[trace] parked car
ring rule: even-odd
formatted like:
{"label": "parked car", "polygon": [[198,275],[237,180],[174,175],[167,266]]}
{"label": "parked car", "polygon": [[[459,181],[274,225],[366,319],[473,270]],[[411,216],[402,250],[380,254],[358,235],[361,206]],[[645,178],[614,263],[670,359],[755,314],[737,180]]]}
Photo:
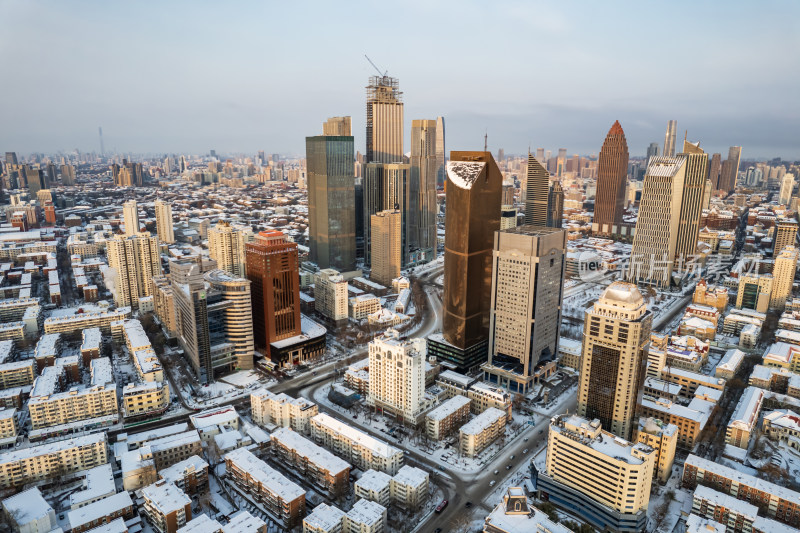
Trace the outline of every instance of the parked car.
{"label": "parked car", "polygon": [[443,500],[436,508],[435,512],[438,513],[442,512],[443,509],[447,507],[448,503],[449,503],[448,500]]}

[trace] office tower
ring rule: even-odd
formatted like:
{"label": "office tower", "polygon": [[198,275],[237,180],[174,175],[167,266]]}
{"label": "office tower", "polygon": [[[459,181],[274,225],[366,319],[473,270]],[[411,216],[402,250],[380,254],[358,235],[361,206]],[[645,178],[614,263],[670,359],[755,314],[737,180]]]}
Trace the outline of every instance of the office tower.
{"label": "office tower", "polygon": [[536,151],[536,159],[541,162],[546,161],[545,158],[544,148],[537,148]]}
{"label": "office tower", "polygon": [[781,205],[788,206],[791,200],[792,194],[795,184],[794,175],[791,173],[786,173],[781,179],[781,185],[779,197],[779,201]]}
{"label": "office tower", "polygon": [[794,281],[798,259],[798,250],[792,245],[788,245],[782,249],[775,259],[773,271],[773,285],[770,297],[770,308],[783,312],[785,307],[786,301],[791,297],[793,281]]}
{"label": "office tower", "polygon": [[351,116],[345,116],[343,117],[330,117],[323,125],[323,135],[330,136],[352,136],[351,127]]}
{"label": "office tower", "polygon": [[402,217],[400,211],[394,210],[385,210],[371,216],[371,235],[372,243],[371,260],[372,268],[370,279],[385,286],[391,286],[392,280],[400,276],[402,257],[402,230],[401,225]]}
{"label": "office tower", "polygon": [[684,264],[696,255],[696,248],[699,231],[699,226],[703,205],[704,192],[706,185],[706,178],[708,171],[708,157],[703,150],[699,148],[699,143],[692,143],[684,141],[681,157],[685,158],[685,178],[682,193],[675,259],[680,264]]}
{"label": "office tower", "polygon": [[412,124],[411,137],[411,161],[409,183],[409,251],[415,256],[409,260],[413,263],[421,261],[427,262],[436,258],[437,230],[436,226],[438,209],[436,191],[437,179],[442,163],[439,159],[437,120],[413,120]]}
{"label": "office tower", "polygon": [[549,191],[549,173],[533,155],[529,152],[526,171],[525,210],[524,225],[547,226]]}
{"label": "office tower", "polygon": [[113,292],[115,304],[119,307],[126,306],[137,308],[139,304],[139,297],[152,296],[152,278],[162,274],[158,240],[156,236],[151,236],[149,232],[141,232],[134,235],[116,235],[107,241],[107,254],[109,266],[113,270],[106,275],[106,286]]}
{"label": "office tower", "polygon": [[552,418],[549,429],[545,472],[539,473],[537,487],[548,501],[571,510],[599,531],[644,531],[648,521],[647,513],[657,453],[655,449],[642,443],[634,443],[618,438],[599,421],[590,417],[563,414]]}
{"label": "office tower", "polygon": [[638,396],[645,378],[647,358],[644,349],[649,340],[653,317],[636,285],[617,281],[608,286],[593,307],[585,311],[585,316],[577,413],[589,419],[598,419],[610,431],[621,438],[629,439],[635,424],[635,414]]}
{"label": "office tower", "polygon": [[61,174],[62,184],[66,186],[75,184],[75,167],[71,165],[61,165]]}
{"label": "office tower", "polygon": [[49,184],[46,175],[42,169],[25,166],[23,166],[26,181],[29,192],[29,196],[35,196],[39,190],[49,189]]}
{"label": "office tower", "polygon": [[128,200],[123,205],[123,220],[125,227],[125,235],[128,236],[136,235],[140,230],[140,226],[138,208],[137,202],[134,200]]}
{"label": "office tower", "polygon": [[737,293],[736,307],[757,310],[755,311],[766,313],[769,308],[770,300],[773,289],[774,277],[770,274],[760,274],[756,272],[748,272],[740,275]]}
{"label": "office tower", "polygon": [[558,350],[561,315],[562,288],[565,268],[566,232],[560,229],[524,225],[517,228],[496,232],[494,238],[489,337],[489,355],[487,364],[483,366],[485,380],[522,394],[529,392],[535,381],[535,371],[540,364],[555,360]]}
{"label": "office tower", "polygon": [[15,166],[19,164],[18,161],[17,156],[15,152],[6,152],[5,155],[5,164],[8,166]]}
{"label": "office tower", "polygon": [[676,149],[676,134],[677,122],[674,120],[669,120],[665,136],[663,156],[668,157],[674,157]]}
{"label": "office tower", "polygon": [[322,269],[335,268],[345,272],[355,270],[356,250],[354,162],[353,136],[317,136],[306,138],[306,153],[307,167],[310,259]]}
{"label": "office tower", "polygon": [[592,229],[593,233],[604,235],[612,235],[621,233],[625,202],[625,193],[627,182],[627,175],[629,156],[627,143],[624,132],[619,122],[615,121],[605,139],[599,155],[597,170],[597,188]]}
{"label": "office tower", "polygon": [[659,147],[658,143],[654,142],[653,142],[648,145],[646,157],[649,162],[650,158],[658,156],[659,148]]}
{"label": "office tower", "polygon": [[408,179],[410,172],[410,165],[398,163],[389,164],[375,163],[368,163],[364,169],[364,192],[363,209],[365,253],[365,264],[372,265],[372,250],[374,243],[371,232],[372,216],[376,213],[387,210],[392,211],[396,210],[400,212],[402,236],[401,245],[401,263],[403,267],[409,262],[409,248],[410,218],[408,209],[410,190],[408,186]]}
{"label": "office tower", "polygon": [[710,202],[711,196],[713,189],[713,185],[710,179],[706,179],[705,186],[703,194],[702,209],[710,209]]}
{"label": "office tower", "polygon": [[556,180],[549,186],[548,201],[548,206],[547,227],[560,228],[562,227],[563,214],[564,194],[560,181]]}
{"label": "office tower", "polygon": [[181,155],[179,161],[179,165],[180,173],[184,173],[187,169],[187,165],[185,156]]}
{"label": "office tower", "polygon": [[225,339],[234,346],[233,352],[236,359],[235,369],[252,369],[254,365],[254,323],[252,314],[253,310],[251,299],[251,282],[246,279],[232,275],[225,271],[216,269],[205,273],[204,280],[209,286],[212,297],[216,294],[220,296],[223,303],[218,306],[222,308],[222,313],[224,320]]}
{"label": "office tower", "polygon": [[402,93],[399,89],[399,81],[395,78],[384,76],[371,76],[367,87],[366,118],[366,161],[381,163],[399,163],[403,161],[403,112]]}
{"label": "office tower", "polygon": [[164,158],[163,162],[163,166],[164,174],[168,176],[172,173],[172,159],[168,156]]}
{"label": "office tower", "polygon": [[445,140],[445,123],[443,117],[439,116],[436,121],[436,150],[437,170],[436,187],[443,187],[446,178],[445,159],[446,161]]}
{"label": "office tower", "polygon": [[393,329],[388,329],[385,333],[369,343],[369,370],[370,374],[367,404],[400,417],[415,426],[420,420],[423,411],[425,395],[425,371],[427,348],[423,338],[401,339],[399,333]]}
{"label": "office tower", "polygon": [[315,310],[334,324],[338,325],[346,321],[348,317],[348,292],[349,288],[347,282],[340,273],[333,269],[323,269],[314,274],[314,282]]}
{"label": "office tower", "polygon": [[260,232],[252,243],[246,243],[247,275],[251,283],[253,327],[256,346],[265,350],[269,357],[272,343],[301,334],[299,283],[299,264],[297,244],[288,241],[282,232],[273,230]]}
{"label": "office tower", "polygon": [[555,171],[557,177],[561,177],[565,170],[566,160],[566,148],[559,148],[557,160],[556,165],[556,173]]}
{"label": "office tower", "polygon": [[676,257],[677,241],[683,191],[686,174],[686,158],[660,156],[653,159],[646,172],[635,231],[630,263],[626,278],[631,281],[652,284],[662,287],[669,287],[672,277],[673,263]]}
{"label": "office tower", "polygon": [[247,268],[245,252],[246,244],[249,239],[249,229],[231,225],[225,221],[219,221],[215,226],[207,229],[209,254],[210,258],[216,261],[218,268],[238,277],[247,277]]}
{"label": "office tower", "polygon": [[720,184],[719,188],[727,193],[733,192],[736,186],[741,156],[741,147],[737,146],[730,147],[728,157],[722,165],[719,180]]}
{"label": "office tower", "polygon": [[156,200],[155,205],[156,225],[158,237],[160,242],[171,244],[175,242],[173,226],[173,222],[171,204],[162,200]]}
{"label": "office tower", "polygon": [[51,162],[47,164],[46,168],[48,183],[57,183],[58,176],[57,176],[56,165]]}
{"label": "office tower", "polygon": [[[208,383],[213,381],[214,377],[211,346],[210,320],[206,287],[202,275],[201,265],[193,261],[170,262],[170,274],[172,282],[178,328],[178,338],[187,360],[192,367],[198,380],[202,383]],[[219,328],[219,323],[214,325]]]}
{"label": "office tower", "polygon": [[488,342],[489,314],[491,303],[491,270],[494,233],[500,229],[500,206],[502,191],[502,175],[489,152],[453,151],[447,166],[446,228],[456,229],[445,233],[443,328],[442,333],[443,342],[436,347],[429,343],[429,350],[435,350],[437,356],[463,370],[475,367],[486,360]]}
{"label": "office tower", "polygon": [[708,177],[712,183],[713,191],[719,190],[720,186],[721,158],[721,154],[717,153],[713,153],[711,157],[709,164],[709,175]]}
{"label": "office tower", "polygon": [[781,218],[776,221],[774,236],[773,253],[773,257],[777,257],[784,248],[790,245],[796,247],[797,236],[798,232],[798,223],[794,220],[785,218]]}
{"label": "office tower", "polygon": [[362,206],[363,214],[361,218],[363,222],[364,250],[365,265],[370,267],[371,263],[372,238],[371,240],[371,217],[376,213],[385,210],[384,203],[385,171],[385,164],[377,163],[367,163],[363,169],[363,199]]}

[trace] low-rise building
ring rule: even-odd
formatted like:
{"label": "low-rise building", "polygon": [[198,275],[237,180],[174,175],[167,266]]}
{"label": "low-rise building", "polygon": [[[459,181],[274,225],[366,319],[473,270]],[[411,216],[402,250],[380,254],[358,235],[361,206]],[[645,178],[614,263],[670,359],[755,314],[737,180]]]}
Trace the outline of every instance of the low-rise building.
{"label": "low-rise building", "polygon": [[641,443],[651,447],[656,451],[656,458],[653,476],[662,483],[666,483],[671,474],[678,440],[678,427],[673,424],[665,423],[658,419],[651,418],[640,418],[638,425],[633,434],[633,441]]}
{"label": "low-rise building", "polygon": [[505,412],[493,407],[489,407],[469,422],[463,425],[459,431],[459,443],[461,454],[468,457],[475,457],[499,437],[504,434],[507,417]]}
{"label": "low-rise building", "polygon": [[293,398],[283,393],[276,394],[266,389],[261,389],[252,393],[250,397],[251,405],[251,417],[254,423],[262,427],[272,425],[283,427],[289,427],[299,433],[306,435],[310,433],[310,419],[319,413],[319,409],[315,403],[303,398]]}
{"label": "low-rise building", "polygon": [[763,418],[763,431],[772,439],[780,442],[796,450],[800,451],[800,415],[788,409],[775,410],[765,414]]}
{"label": "low-rise building", "polygon": [[440,440],[450,435],[469,419],[471,400],[464,396],[460,395],[456,395],[441,404],[432,410],[428,412],[425,418],[426,432],[429,438],[436,440]]}
{"label": "low-rise building", "polygon": [[196,494],[205,490],[208,485],[208,463],[198,456],[194,455],[186,459],[161,470],[158,472],[159,478],[173,484],[187,494]]}
{"label": "low-rise building", "polygon": [[733,378],[738,371],[746,354],[742,351],[738,349],[728,349],[720,360],[715,370],[715,377],[728,380]]}
{"label": "low-rise building", "polygon": [[280,428],[271,434],[271,451],[284,465],[290,465],[293,469],[332,497],[336,497],[345,494],[349,487],[349,478],[351,465],[297,433],[290,428]]}
{"label": "low-rise building", "polygon": [[133,502],[128,492],[124,491],[99,500],[74,510],[69,511],[68,518],[72,533],[82,533],[112,521],[118,518],[122,518],[126,520],[132,518],[134,514]]}
{"label": "low-rise building", "polygon": [[164,413],[168,409],[170,401],[170,394],[168,382],[154,382],[130,383],[122,389],[122,414],[125,419],[133,419],[150,417]]}
{"label": "low-rise building", "polygon": [[14,532],[27,533],[45,533],[56,530],[58,527],[55,512],[42,496],[38,488],[33,488],[7,497],[2,500],[3,511]]}
{"label": "low-rise building", "polygon": [[381,308],[380,299],[372,294],[363,294],[349,298],[348,305],[349,317],[355,320],[361,320],[366,319],[369,315],[379,311]]}
{"label": "low-rise building", "polygon": [[354,485],[354,491],[356,498],[369,500],[380,504],[387,508],[391,500],[391,488],[392,476],[382,472],[370,469],[363,473],[360,479],[357,480]]}
{"label": "low-rise building", "polygon": [[407,509],[414,509],[419,508],[428,495],[429,485],[429,474],[419,468],[406,465],[405,464],[391,480],[391,500],[401,507]]}
{"label": "low-rise building", "polygon": [[401,450],[335,419],[321,412],[310,420],[312,438],[317,444],[322,444],[358,468],[365,470],[372,468],[392,475],[396,474],[403,463],[404,455]]}
{"label": "low-rise building", "polygon": [[529,503],[522,487],[509,487],[502,500],[486,518],[483,530],[484,533],[527,533],[531,532],[542,533],[571,533],[570,529],[549,519],[547,515]]}
{"label": "low-rise building", "polygon": [[156,482],[158,478],[155,462],[153,458],[151,450],[147,445],[140,448],[122,453],[120,460],[123,484],[123,488],[127,491],[135,491]]}
{"label": "low-rise building", "polygon": [[141,492],[144,503],[144,511],[150,525],[159,533],[175,533],[189,521],[192,520],[191,499],[176,486],[164,480],[160,480],[153,484],[143,488]]}
{"label": "low-rise building", "polygon": [[323,503],[314,508],[313,512],[303,519],[303,533],[343,533],[343,525],[344,517],[346,513],[334,506]]}
{"label": "low-rise building", "polygon": [[131,313],[131,307],[120,307],[113,311],[107,310],[96,311],[77,313],[65,316],[51,317],[44,320],[44,333],[60,333],[69,334],[89,328],[96,327],[109,334],[112,323],[129,318]]}
{"label": "low-rise building", "polygon": [[231,406],[226,407],[212,408],[190,416],[190,420],[193,425],[204,442],[212,442],[215,436],[225,431],[238,431],[240,426],[240,418],[235,408]]}
{"label": "low-rise building", "polygon": [[581,364],[582,345],[580,341],[563,337],[559,338],[558,348],[560,356],[559,364],[564,367],[571,368],[580,372]]}
{"label": "low-rise building", "polygon": [[173,465],[194,455],[202,455],[202,445],[200,436],[196,430],[190,430],[185,432],[166,436],[153,440],[147,442],[143,447],[149,448],[157,470]]}
{"label": "low-rise building", "polygon": [[747,387],[743,393],[736,408],[729,421],[726,431],[726,443],[739,448],[747,449],[750,439],[751,434],[756,427],[764,398],[764,390],[756,387]]}
{"label": "low-rise building", "polygon": [[343,531],[349,533],[381,533],[385,530],[387,519],[387,511],[385,507],[370,500],[362,499],[356,502],[350,510],[345,515],[343,519]]}

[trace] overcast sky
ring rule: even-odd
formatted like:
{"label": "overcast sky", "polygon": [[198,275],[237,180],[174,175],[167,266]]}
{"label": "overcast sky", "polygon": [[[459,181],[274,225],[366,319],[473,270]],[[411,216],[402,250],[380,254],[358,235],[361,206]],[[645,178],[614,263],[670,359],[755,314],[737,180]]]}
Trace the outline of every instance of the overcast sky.
{"label": "overcast sky", "polygon": [[677,119],[680,139],[685,129],[708,151],[726,154],[728,145],[743,145],[743,158],[800,158],[800,1],[723,2],[533,2],[405,0],[401,2],[303,2],[295,0],[268,2],[137,2],[0,0],[0,54],[3,76],[0,103],[0,151],[99,150],[97,126],[103,126],[106,151],[184,153],[231,152],[303,154],[305,136],[319,134],[327,116],[352,115],[357,148],[364,152],[364,87],[373,71],[364,54],[398,79],[404,93],[407,147],[411,119],[446,117],[447,150],[481,149],[486,130],[490,149],[523,154],[529,146],[585,154],[597,153],[611,124],[618,118],[626,133],[631,155],[643,155],[649,142],[663,143],[667,119]]}

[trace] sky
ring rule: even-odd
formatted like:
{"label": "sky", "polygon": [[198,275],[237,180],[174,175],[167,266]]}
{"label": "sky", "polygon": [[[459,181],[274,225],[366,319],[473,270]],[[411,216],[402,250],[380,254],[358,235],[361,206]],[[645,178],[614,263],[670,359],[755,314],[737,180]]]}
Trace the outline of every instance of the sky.
{"label": "sky", "polygon": [[742,158],[800,159],[800,1],[667,2],[490,1],[317,2],[311,1],[147,2],[0,0],[0,56],[4,73],[0,93],[0,152],[99,151],[98,126],[103,126],[106,151],[137,153],[256,153],[304,154],[304,137],[321,134],[326,117],[352,115],[356,147],[364,152],[365,84],[376,72],[363,55],[399,80],[405,104],[405,135],[408,148],[411,119],[445,116],[448,151],[482,149],[486,133],[489,149],[521,154],[537,147],[587,155],[597,153],[613,121],[621,120],[632,156],[643,156],[650,141],[663,145],[667,120],[677,120],[680,139],[685,131],[707,151],[727,154],[728,145],[743,145]]}

